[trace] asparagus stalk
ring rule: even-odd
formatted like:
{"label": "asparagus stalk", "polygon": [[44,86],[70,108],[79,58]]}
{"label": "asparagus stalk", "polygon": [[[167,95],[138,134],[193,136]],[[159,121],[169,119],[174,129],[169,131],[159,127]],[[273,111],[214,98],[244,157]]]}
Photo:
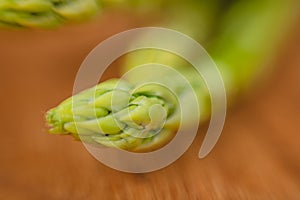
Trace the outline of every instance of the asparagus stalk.
{"label": "asparagus stalk", "polygon": [[[184,85],[180,82],[171,78],[166,80],[173,88],[174,94],[162,87],[155,85],[151,85],[134,90],[143,74],[136,74],[128,77],[128,81],[109,80],[71,97],[46,113],[47,123],[52,127],[49,132],[71,134],[76,138],[93,143],[98,143],[106,146],[141,152],[154,150],[164,145],[170,141],[176,132],[180,122],[179,104],[175,97],[184,98],[186,94]],[[292,2],[288,1],[275,1],[267,0],[263,2],[256,0],[252,1],[238,1],[225,13],[216,37],[208,44],[208,49],[218,65],[230,95],[234,96],[237,92],[236,88],[243,89],[250,84],[261,70],[263,59],[268,56],[270,51],[280,39],[280,32],[286,25],[292,15],[287,12],[291,12]],[[206,119],[209,115],[209,94],[205,85],[188,65],[173,55],[165,52],[147,50],[129,56],[125,64],[125,71],[144,61],[160,62],[172,66],[186,77],[193,87],[197,94],[200,110],[205,113]],[[177,29],[188,28],[185,32],[197,35],[201,30],[180,24]],[[157,110],[153,112],[148,111],[153,105],[157,105]],[[168,74],[162,76],[156,75],[155,79],[164,79]],[[117,96],[118,101],[113,100],[113,96]],[[188,126],[188,121],[183,124]]]}
{"label": "asparagus stalk", "polygon": [[223,76],[227,88],[227,92],[232,94],[247,89],[258,77],[267,75],[263,72],[269,67],[265,64],[273,58],[277,48],[288,28],[292,24],[297,12],[297,1],[291,0],[266,0],[262,1],[258,0],[253,0],[251,1],[238,1],[229,9],[228,13],[224,16],[219,28],[217,37],[213,40],[208,48],[210,54],[218,66]]}

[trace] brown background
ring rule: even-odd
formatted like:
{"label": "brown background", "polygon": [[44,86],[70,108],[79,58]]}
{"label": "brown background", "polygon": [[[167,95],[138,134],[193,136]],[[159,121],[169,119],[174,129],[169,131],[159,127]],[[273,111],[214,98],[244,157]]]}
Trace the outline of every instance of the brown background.
{"label": "brown background", "polygon": [[[118,15],[111,13],[95,21],[79,25],[73,25],[49,31],[33,30],[0,30],[0,92],[1,96],[0,111],[0,199],[194,199],[300,199],[300,111],[300,37],[299,23],[292,28],[273,64],[275,69],[272,78],[233,108],[228,115],[225,127],[219,142],[211,154],[203,160],[198,160],[197,155],[204,134],[201,130],[192,146],[179,160],[164,169],[148,174],[126,174],[106,167],[91,156],[80,142],[73,141],[70,137],[47,135],[44,119],[44,112],[71,94],[76,71],[89,51],[101,41],[114,33],[136,26],[137,22],[124,15]],[[115,72],[109,72],[107,76],[114,76]]]}

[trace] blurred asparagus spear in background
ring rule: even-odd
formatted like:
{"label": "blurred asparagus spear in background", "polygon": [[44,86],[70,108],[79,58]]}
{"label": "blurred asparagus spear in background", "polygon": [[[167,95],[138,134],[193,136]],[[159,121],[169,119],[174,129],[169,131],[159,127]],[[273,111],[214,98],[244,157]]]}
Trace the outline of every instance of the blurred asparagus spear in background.
{"label": "blurred asparagus spear in background", "polygon": [[[47,122],[52,127],[50,132],[55,133],[71,134],[75,137],[89,142],[102,144],[106,146],[141,152],[154,150],[164,145],[170,141],[176,132],[180,122],[179,104],[175,97],[184,98],[186,94],[185,89],[181,82],[168,79],[176,94],[173,94],[162,87],[151,84],[135,90],[141,79],[146,79],[142,74],[133,74],[128,77],[128,82],[113,80],[106,81],[92,88],[82,92],[66,100],[56,107],[47,112]],[[246,89],[261,72],[264,65],[264,60],[269,57],[280,40],[282,31],[287,28],[289,23],[294,17],[294,1],[274,1],[268,0],[262,1],[255,0],[251,1],[233,1],[223,13],[219,14],[217,7],[211,6],[211,16],[204,11],[205,7],[200,6],[208,3],[202,1],[191,1],[191,6],[179,4],[176,20],[172,21],[172,11],[169,18],[164,22],[163,26],[173,28],[196,38],[200,41],[205,41],[208,50],[219,67],[228,92],[232,97],[240,90]],[[154,62],[161,63],[173,67],[185,76],[196,91],[201,112],[207,120],[210,111],[209,94],[203,81],[200,81],[194,70],[176,56],[169,53],[156,50],[142,50],[128,56],[124,64],[124,72],[142,63]],[[200,16],[207,20],[207,25],[198,27],[197,23]],[[169,74],[156,74],[149,79],[165,79]],[[117,95],[118,102],[112,102],[112,95]],[[150,112],[150,108],[156,104],[156,112]],[[213,38],[207,37],[212,33],[213,29]],[[214,5],[221,5],[216,1]],[[217,25],[210,25],[213,21]],[[179,12],[184,13],[181,17]],[[157,129],[161,131],[156,134]]]}
{"label": "blurred asparagus spear in background", "polygon": [[12,27],[35,28],[52,28],[65,23],[83,21],[93,17],[102,10],[111,8],[124,9],[128,9],[143,12],[157,10],[171,3],[169,0],[154,0],[150,1],[138,0],[0,0],[0,27]]}
{"label": "blurred asparagus spear in background", "polygon": [[100,1],[96,0],[25,0],[0,0],[0,26],[15,27],[32,27],[49,28],[54,27],[62,23],[70,21],[77,21],[86,19],[91,17],[95,15],[100,9]]}
{"label": "blurred asparagus spear in background", "polygon": [[[57,26],[63,23],[72,22],[82,21],[90,18],[96,15],[102,9],[108,7],[119,7],[123,5],[128,5],[132,8],[140,9],[145,7],[145,3],[141,3],[144,1],[128,0],[61,0],[0,0],[0,27],[11,27],[52,28]],[[147,4],[149,5],[153,5],[153,7],[158,7],[161,1],[157,0]]]}

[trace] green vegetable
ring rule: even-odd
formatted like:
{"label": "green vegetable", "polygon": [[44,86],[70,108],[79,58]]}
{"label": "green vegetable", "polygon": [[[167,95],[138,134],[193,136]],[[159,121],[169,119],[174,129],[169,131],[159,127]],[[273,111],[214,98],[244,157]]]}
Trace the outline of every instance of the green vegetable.
{"label": "green vegetable", "polygon": [[[114,79],[106,81],[92,88],[71,97],[56,107],[47,112],[46,119],[51,128],[49,132],[56,133],[70,134],[77,138],[92,143],[98,143],[106,146],[141,152],[154,150],[166,144],[172,139],[180,124],[188,127],[190,122],[186,121],[180,122],[180,109],[177,97],[181,99],[190,95],[185,84],[170,73],[159,73],[151,74],[151,68],[148,72],[131,74],[126,81]],[[164,27],[170,27],[192,36],[205,43],[210,53],[220,69],[228,93],[232,98],[240,91],[248,87],[261,73],[265,58],[270,56],[271,50],[275,48],[281,37],[282,29],[287,27],[293,16],[293,2],[280,0],[274,1],[269,0],[261,1],[256,0],[248,1],[233,1],[224,12],[220,14],[220,10],[225,8],[215,1],[213,6],[204,1],[190,1],[191,4],[183,6],[180,2],[174,1],[169,17],[164,22]],[[123,71],[127,71],[140,64],[151,62],[161,63],[173,67],[185,77],[196,92],[202,119],[207,119],[210,114],[210,105],[209,94],[204,82],[201,78],[188,63],[172,54],[158,50],[142,50],[127,56]],[[141,80],[145,80],[144,74],[148,74],[149,80],[162,80],[173,89],[174,94],[165,88],[155,84],[150,84],[143,87],[137,87]],[[188,103],[186,109],[193,111],[194,107],[188,108]],[[197,22],[201,22],[201,26],[197,26]],[[209,37],[212,32],[214,37]]]}
{"label": "green vegetable", "polygon": [[153,0],[149,2],[142,0],[0,0],[0,27],[15,27],[52,28],[64,23],[82,21],[90,18],[96,15],[102,8],[124,8],[143,11],[156,10],[164,5],[162,4],[168,1],[158,0]]}
{"label": "green vegetable", "polygon": [[99,0],[0,0],[0,26],[21,27],[35,27],[48,28],[53,27],[65,22],[72,21],[76,21],[83,20],[89,18],[97,13],[100,9],[100,4]]}

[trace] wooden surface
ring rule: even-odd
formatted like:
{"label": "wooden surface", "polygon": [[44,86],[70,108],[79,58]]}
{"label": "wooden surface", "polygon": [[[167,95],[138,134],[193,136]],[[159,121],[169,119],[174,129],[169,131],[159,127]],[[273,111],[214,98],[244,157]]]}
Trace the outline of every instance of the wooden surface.
{"label": "wooden surface", "polygon": [[[171,165],[159,171],[147,174],[128,174],[116,171],[105,166],[93,158],[86,150],[80,142],[73,141],[71,137],[49,135],[45,129],[44,112],[71,94],[75,74],[82,61],[89,51],[102,40],[117,32],[134,26],[133,22],[125,17],[117,17],[113,14],[105,18],[78,26],[71,26],[52,31],[0,31],[0,89],[1,94],[0,115],[1,130],[0,151],[0,199],[261,199],[300,200],[300,111],[300,84],[299,80],[300,70],[300,29],[295,26],[283,45],[274,63],[274,73],[267,83],[258,88],[257,92],[250,95],[229,112],[224,130],[218,144],[210,155],[199,161],[197,154],[205,131],[200,131],[192,146],[181,158]],[[118,23],[110,25],[114,18]]]}

